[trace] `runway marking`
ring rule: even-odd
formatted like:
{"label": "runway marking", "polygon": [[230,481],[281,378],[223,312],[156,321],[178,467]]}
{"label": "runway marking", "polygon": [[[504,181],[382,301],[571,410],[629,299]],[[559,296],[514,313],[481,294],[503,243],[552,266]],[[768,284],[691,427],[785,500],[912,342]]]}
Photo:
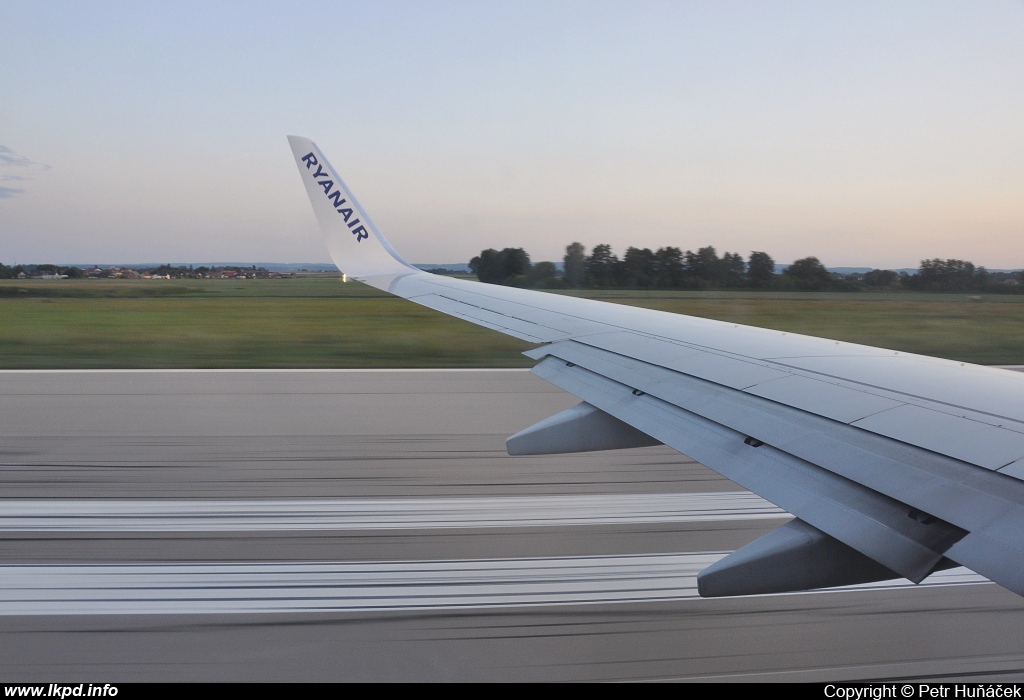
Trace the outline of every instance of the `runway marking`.
{"label": "runway marking", "polygon": [[[0,567],[0,615],[183,614],[337,612],[461,609],[656,602],[695,599],[697,573],[726,554],[719,552],[642,555],[402,562],[203,564],[35,565]],[[985,579],[961,568],[933,574],[921,587],[986,583]],[[891,589],[914,586],[909,581],[868,584],[839,590]]]}
{"label": "runway marking", "polygon": [[790,514],[749,492],[710,493],[382,499],[238,501],[166,500],[157,501],[29,500],[0,501],[0,532],[193,532],[422,529],[457,528],[538,527],[584,525],[689,522],[786,518]]}

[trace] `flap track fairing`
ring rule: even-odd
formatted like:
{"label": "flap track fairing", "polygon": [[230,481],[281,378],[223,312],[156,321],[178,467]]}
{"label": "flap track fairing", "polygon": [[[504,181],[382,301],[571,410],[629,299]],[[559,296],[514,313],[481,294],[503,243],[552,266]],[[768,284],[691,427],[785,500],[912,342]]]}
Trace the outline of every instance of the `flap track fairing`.
{"label": "flap track fairing", "polygon": [[[727,556],[698,575],[698,593],[703,597],[714,597],[780,593],[853,585],[902,578],[899,574],[800,519],[794,520]],[[941,559],[933,571],[957,566],[947,559]]]}
{"label": "flap track fairing", "polygon": [[581,403],[540,422],[508,438],[506,442],[509,455],[532,455],[555,454],[608,450],[660,445],[661,442],[586,402]]}

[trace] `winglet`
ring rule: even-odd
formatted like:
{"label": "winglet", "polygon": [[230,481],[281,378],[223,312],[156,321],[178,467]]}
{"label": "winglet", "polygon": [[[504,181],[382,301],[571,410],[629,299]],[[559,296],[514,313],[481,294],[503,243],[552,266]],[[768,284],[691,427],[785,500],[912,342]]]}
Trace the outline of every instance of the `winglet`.
{"label": "winglet", "polygon": [[292,152],[333,261],[348,276],[385,288],[393,277],[420,271],[404,261],[390,245],[314,142],[304,137],[288,136]]}

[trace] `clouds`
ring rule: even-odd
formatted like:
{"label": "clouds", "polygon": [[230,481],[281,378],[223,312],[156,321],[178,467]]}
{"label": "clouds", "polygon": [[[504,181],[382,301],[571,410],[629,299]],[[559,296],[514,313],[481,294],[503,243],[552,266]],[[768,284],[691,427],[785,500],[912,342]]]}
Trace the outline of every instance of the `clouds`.
{"label": "clouds", "polygon": [[0,166],[28,167],[37,166],[43,169],[50,169],[48,165],[31,160],[24,156],[20,155],[8,147],[0,144]]}
{"label": "clouds", "polygon": [[30,160],[22,156],[17,155],[15,152],[6,146],[0,145],[0,164],[11,166],[26,166],[30,164]]}
{"label": "clouds", "polygon": [[[36,169],[49,170],[51,166],[34,161],[18,153],[6,146],[0,144],[0,182],[19,181],[29,182],[32,177],[11,174],[7,171],[14,169]],[[0,199],[8,199],[13,198],[25,192],[23,188],[0,186]]]}

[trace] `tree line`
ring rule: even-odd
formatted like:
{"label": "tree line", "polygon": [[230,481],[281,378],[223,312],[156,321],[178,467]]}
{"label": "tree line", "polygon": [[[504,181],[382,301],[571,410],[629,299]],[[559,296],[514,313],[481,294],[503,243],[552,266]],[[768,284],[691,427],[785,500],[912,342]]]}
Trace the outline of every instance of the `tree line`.
{"label": "tree line", "polygon": [[699,248],[696,252],[673,247],[664,247],[656,250],[628,247],[621,260],[607,244],[596,245],[588,254],[583,244],[576,242],[567,246],[561,272],[552,261],[533,264],[523,248],[487,249],[470,261],[469,267],[481,282],[511,286],[554,289],[608,288],[661,289],[752,289],[789,291],[831,291],[892,290],[1024,293],[1024,272],[990,272],[967,261],[948,259],[923,260],[916,272],[884,270],[845,274],[830,272],[817,257],[808,257],[797,260],[777,274],[775,260],[765,251],[753,251],[746,259],[738,253],[726,252],[720,256],[713,246]]}

